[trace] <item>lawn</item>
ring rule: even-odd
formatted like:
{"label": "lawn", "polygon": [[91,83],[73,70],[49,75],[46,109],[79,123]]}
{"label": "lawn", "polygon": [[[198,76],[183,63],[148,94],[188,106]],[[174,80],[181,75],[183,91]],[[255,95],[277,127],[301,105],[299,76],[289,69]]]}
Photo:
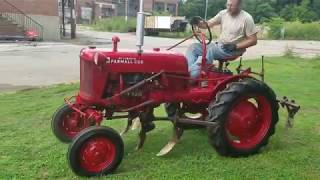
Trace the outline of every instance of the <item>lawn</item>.
{"label": "lawn", "polygon": [[[156,153],[166,144],[171,135],[171,124],[164,122],[156,122],[157,128],[150,133],[143,149],[139,151],[134,150],[137,140],[137,131],[131,131],[124,137],[125,147],[125,155],[121,165],[115,173],[103,178],[108,179],[320,179],[320,173],[320,76],[320,58],[306,60],[295,58],[276,57],[278,58],[266,58],[266,80],[279,96],[286,95],[295,99],[303,107],[296,117],[295,127],[289,130],[285,129],[286,112],[280,109],[280,122],[277,126],[276,133],[271,139],[268,146],[259,154],[245,158],[228,158],[219,156],[209,144],[205,130],[194,130],[186,131],[181,141],[170,154],[163,157],[155,157]],[[0,179],[78,179],[69,168],[66,158],[68,145],[60,143],[52,134],[50,126],[51,117],[56,108],[62,104],[64,97],[72,95],[77,92],[78,84],[68,84],[21,91],[14,93],[0,94]],[[110,125],[119,131],[125,126],[125,121],[105,122],[105,124]],[[261,61],[243,61],[246,66],[251,66],[258,71]],[[164,114],[162,108],[158,108],[156,114]]]}

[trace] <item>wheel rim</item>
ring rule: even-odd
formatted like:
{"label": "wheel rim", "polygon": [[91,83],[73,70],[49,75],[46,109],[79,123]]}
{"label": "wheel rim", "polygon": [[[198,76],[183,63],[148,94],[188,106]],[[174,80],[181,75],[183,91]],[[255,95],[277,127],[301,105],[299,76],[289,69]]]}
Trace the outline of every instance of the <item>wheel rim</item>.
{"label": "wheel rim", "polygon": [[81,167],[87,171],[95,173],[99,173],[110,166],[110,164],[114,161],[116,152],[116,148],[115,146],[108,138],[104,137],[95,137],[86,141],[81,147],[79,155],[80,165]]}
{"label": "wheel rim", "polygon": [[62,130],[68,137],[72,138],[77,134],[83,129],[88,126],[86,124],[86,123],[83,118],[81,118],[79,114],[76,112],[73,112],[69,113],[62,118],[60,126]]}
{"label": "wheel rim", "polygon": [[225,125],[226,131],[226,135],[231,145],[232,146],[239,149],[248,149],[253,148],[261,142],[267,133],[270,127],[272,119],[272,113],[270,104],[268,100],[263,96],[248,96],[238,100],[231,108],[227,118],[226,127]]}

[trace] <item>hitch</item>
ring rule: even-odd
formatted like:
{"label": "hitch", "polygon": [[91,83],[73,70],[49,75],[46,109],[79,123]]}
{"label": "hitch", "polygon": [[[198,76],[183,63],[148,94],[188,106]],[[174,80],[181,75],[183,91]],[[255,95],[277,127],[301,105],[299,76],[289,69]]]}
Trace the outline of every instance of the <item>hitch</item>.
{"label": "hitch", "polygon": [[295,114],[299,111],[300,107],[300,105],[296,104],[294,100],[291,100],[285,96],[281,99],[277,99],[277,101],[281,106],[282,108],[286,108],[286,109],[288,113],[286,124],[286,128],[291,128],[293,127],[294,119]]}
{"label": "hitch", "polygon": [[261,68],[260,72],[254,72],[250,69],[252,68],[242,69],[243,64],[242,63],[242,57],[240,57],[239,65],[237,66],[236,71],[239,74],[243,72],[248,72],[249,74],[253,74],[258,76],[260,77],[262,82],[264,82],[265,78],[265,69],[264,60],[264,56],[261,56]]}

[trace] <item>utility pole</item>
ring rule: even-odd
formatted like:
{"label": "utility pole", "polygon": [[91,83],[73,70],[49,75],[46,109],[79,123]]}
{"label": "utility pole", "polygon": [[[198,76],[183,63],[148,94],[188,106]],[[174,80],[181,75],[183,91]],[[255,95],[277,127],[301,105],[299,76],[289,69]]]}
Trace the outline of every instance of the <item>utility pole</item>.
{"label": "utility pole", "polygon": [[66,0],[61,0],[62,10],[62,30],[63,36],[64,38],[66,34],[65,27],[65,8]]}
{"label": "utility pole", "polygon": [[128,0],[125,0],[125,21],[129,20],[128,19]]}
{"label": "utility pole", "polygon": [[208,0],[206,0],[205,9],[205,20],[207,20],[207,12],[208,4]]}
{"label": "utility pole", "polygon": [[70,4],[70,13],[71,29],[71,39],[75,39],[76,37],[76,20],[75,5],[75,0],[69,0],[71,1]]}

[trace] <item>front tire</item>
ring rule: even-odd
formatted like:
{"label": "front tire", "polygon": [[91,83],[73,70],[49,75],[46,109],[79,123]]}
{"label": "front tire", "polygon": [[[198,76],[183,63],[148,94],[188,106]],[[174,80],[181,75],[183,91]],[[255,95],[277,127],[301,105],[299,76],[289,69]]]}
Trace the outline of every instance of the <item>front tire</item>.
{"label": "front tire", "polygon": [[88,177],[95,176],[106,175],[113,172],[120,164],[123,158],[124,152],[124,145],[121,137],[116,131],[111,128],[107,127],[98,127],[96,126],[87,128],[80,132],[73,140],[69,147],[68,154],[69,165],[74,173],[80,176],[84,176]]}
{"label": "front tire", "polygon": [[79,132],[92,124],[83,118],[81,117],[79,113],[74,111],[69,105],[65,104],[63,105],[57,109],[52,118],[51,125],[52,131],[56,138],[62,142],[67,143],[71,142],[71,141]]}
{"label": "front tire", "polygon": [[243,156],[245,157],[257,153],[263,146],[267,145],[269,138],[275,133],[275,126],[278,121],[278,109],[279,107],[277,102],[275,93],[263,82],[253,79],[246,79],[238,82],[233,82],[228,85],[227,88],[217,94],[214,102],[210,103],[208,110],[209,112],[208,121],[214,122],[218,122],[218,126],[212,127],[208,127],[208,132],[211,145],[213,146],[220,155],[236,157]]}

